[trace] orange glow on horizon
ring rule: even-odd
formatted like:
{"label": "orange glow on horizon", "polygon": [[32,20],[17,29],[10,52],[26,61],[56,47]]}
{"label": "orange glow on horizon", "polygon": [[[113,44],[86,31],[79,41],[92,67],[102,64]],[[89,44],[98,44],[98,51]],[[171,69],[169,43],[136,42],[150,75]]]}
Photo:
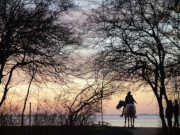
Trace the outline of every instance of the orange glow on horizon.
{"label": "orange glow on horizon", "polygon": [[[32,108],[33,112],[36,112],[38,103],[38,98],[42,101],[41,106],[47,105],[55,107],[55,103],[60,108],[57,102],[61,103],[60,102],[58,98],[63,95],[63,89],[68,89],[66,88],[61,87],[63,86],[52,84],[48,84],[47,88],[43,86],[42,89],[39,89],[35,86],[31,86],[30,94],[28,99],[28,103],[26,107],[26,113],[28,113],[29,104],[31,101],[32,105]],[[132,92],[132,94],[137,103],[136,105],[135,103],[137,115],[138,114],[157,114],[158,112],[158,107],[156,99],[152,91],[147,89],[145,90],[141,89],[135,92]],[[12,105],[16,106],[16,104],[19,104],[21,110],[24,100],[27,90],[27,85],[20,85],[15,88],[13,88],[9,91],[6,103],[7,106],[9,101]],[[125,100],[125,98],[126,94],[122,94],[118,96],[117,95],[112,97],[111,100],[107,101],[103,101],[103,104],[104,114],[113,114],[120,115],[122,112],[122,108],[119,110],[116,109],[116,105],[118,104],[119,100]],[[75,93],[77,92],[75,88],[79,88],[84,87],[83,85],[87,82],[83,82],[79,80],[76,80],[77,86],[73,85],[73,87],[71,92]],[[53,110],[55,108],[48,107]],[[1,94],[0,92],[0,98],[2,95]],[[39,94],[38,96],[38,92],[39,90]],[[65,91],[68,92],[68,90]]]}
{"label": "orange glow on horizon", "polygon": [[[136,113],[139,114],[158,114],[158,107],[157,102],[155,97],[151,91],[147,92],[143,92],[141,89],[140,91],[134,92],[132,94],[137,103],[136,105],[135,103],[136,109]],[[123,95],[119,97],[114,97],[109,101],[104,101],[104,114],[115,114],[120,115],[122,112],[122,108],[119,109],[121,110],[117,110],[116,107],[117,103],[118,105],[119,100],[123,100],[124,102],[126,95],[125,93],[124,95]]]}

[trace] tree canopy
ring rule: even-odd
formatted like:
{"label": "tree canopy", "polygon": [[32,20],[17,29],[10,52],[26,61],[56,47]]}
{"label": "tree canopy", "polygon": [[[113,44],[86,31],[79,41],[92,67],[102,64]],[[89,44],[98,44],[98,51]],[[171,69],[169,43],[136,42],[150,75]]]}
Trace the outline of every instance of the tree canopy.
{"label": "tree canopy", "polygon": [[66,60],[70,51],[66,48],[74,44],[78,45],[79,39],[74,33],[74,30],[67,25],[62,19],[63,10],[64,12],[74,5],[69,1],[61,1],[57,2],[56,0],[1,0],[0,3],[0,84],[4,85],[4,90],[2,98],[0,102],[0,106],[1,106],[6,97],[13,74],[13,72],[18,70],[29,71],[29,72],[35,70],[41,79],[50,78],[49,80],[56,78],[62,79],[64,73],[67,68],[64,63]]}
{"label": "tree canopy", "polygon": [[149,85],[152,89],[157,99],[159,107],[159,111],[162,122],[163,127],[167,127],[166,126],[164,118],[163,103],[164,98],[167,103],[169,99],[167,95],[167,86],[173,78],[178,77],[179,79],[180,53],[180,41],[179,32],[180,28],[179,21],[180,18],[178,13],[176,13],[169,7],[168,2],[161,0],[163,1],[151,0],[153,1],[145,0],[110,0],[103,3],[101,8],[97,9],[94,14],[89,17],[90,22],[94,23],[95,29],[101,37],[102,41],[100,44],[101,48],[100,52],[96,60],[105,65],[101,68],[108,68],[111,72],[115,72],[116,76],[122,81],[132,81],[144,83]]}

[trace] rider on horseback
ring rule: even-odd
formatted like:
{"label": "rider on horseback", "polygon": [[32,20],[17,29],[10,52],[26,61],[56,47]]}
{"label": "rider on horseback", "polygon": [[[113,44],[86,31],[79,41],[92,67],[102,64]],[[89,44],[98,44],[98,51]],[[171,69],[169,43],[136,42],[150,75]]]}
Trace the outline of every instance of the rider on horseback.
{"label": "rider on horseback", "polygon": [[137,103],[136,104],[138,103],[136,102],[131,94],[131,92],[128,92],[126,97],[125,100],[125,104],[122,112],[121,117],[123,116],[124,109],[126,106],[126,105],[130,103],[131,104]]}

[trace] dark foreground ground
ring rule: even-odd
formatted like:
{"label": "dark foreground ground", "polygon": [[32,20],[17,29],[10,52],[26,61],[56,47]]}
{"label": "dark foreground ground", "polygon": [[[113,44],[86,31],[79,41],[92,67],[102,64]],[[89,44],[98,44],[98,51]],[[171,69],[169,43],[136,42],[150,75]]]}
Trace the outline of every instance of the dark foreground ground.
{"label": "dark foreground ground", "polygon": [[118,127],[111,127],[103,126],[105,127],[99,126],[94,126],[76,127],[62,127],[56,126],[58,127],[52,126],[35,126],[37,127],[34,126],[30,127],[0,127],[0,135],[132,135],[134,134],[125,129]]}
{"label": "dark foreground ground", "polygon": [[[15,126],[17,127],[0,127],[0,135],[164,135],[162,132],[163,131],[159,128],[137,128],[131,129],[120,127],[96,126],[92,126],[74,127],[68,127],[50,126],[41,126],[23,127],[19,127]],[[180,129],[173,129],[173,131],[172,131],[165,135],[179,135],[180,135]]]}

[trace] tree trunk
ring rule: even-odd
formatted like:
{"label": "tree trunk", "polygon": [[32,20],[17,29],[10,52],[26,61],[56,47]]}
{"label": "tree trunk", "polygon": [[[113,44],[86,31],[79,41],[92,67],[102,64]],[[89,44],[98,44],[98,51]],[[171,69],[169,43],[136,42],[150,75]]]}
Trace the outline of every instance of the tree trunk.
{"label": "tree trunk", "polygon": [[164,111],[162,102],[162,98],[158,97],[157,98],[157,99],[159,107],[159,115],[161,119],[163,131],[165,133],[167,133],[168,129],[165,121]]}
{"label": "tree trunk", "polygon": [[10,83],[12,78],[13,72],[19,64],[17,64],[12,67],[10,72],[9,75],[7,82],[6,82],[3,94],[2,98],[0,102],[0,109],[5,100],[9,89],[8,87]]}
{"label": "tree trunk", "polygon": [[165,99],[166,103],[168,103],[168,98],[166,93],[165,82],[165,78],[164,65],[162,67],[161,65],[159,71],[160,69],[161,78],[160,76],[161,89],[160,87],[161,91],[159,91],[163,94]]}
{"label": "tree trunk", "polygon": [[22,117],[21,122],[21,126],[24,126],[24,113],[26,106],[27,100],[28,98],[31,85],[32,82],[34,78],[34,74],[33,74],[31,79],[29,83],[28,89],[25,99],[23,108],[21,116]]}

